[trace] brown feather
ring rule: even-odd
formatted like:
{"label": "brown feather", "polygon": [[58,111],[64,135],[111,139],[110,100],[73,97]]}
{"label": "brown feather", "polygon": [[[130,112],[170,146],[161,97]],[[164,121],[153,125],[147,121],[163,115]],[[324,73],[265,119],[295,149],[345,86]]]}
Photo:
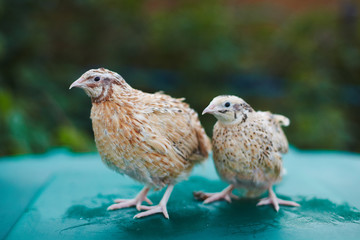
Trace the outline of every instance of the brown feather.
{"label": "brown feather", "polygon": [[[91,118],[97,147],[103,161],[108,167],[122,174],[126,174],[150,187],[161,188],[168,184],[173,184],[187,177],[195,163],[205,160],[208,156],[211,146],[210,141],[201,125],[196,112],[180,99],[176,99],[161,93],[149,94],[132,88],[117,74],[105,69],[89,70],[83,75],[84,89],[92,99]],[[86,85],[93,73],[102,76],[102,80],[96,84],[92,82]]]}
{"label": "brown feather", "polygon": [[[267,112],[255,111],[246,103],[240,98],[233,96],[221,96],[214,99],[210,104],[213,113],[219,120],[215,125],[213,131],[213,155],[214,161],[217,171],[223,180],[237,187],[248,189],[247,195],[251,197],[257,196],[264,192],[271,185],[281,180],[282,164],[282,153],[288,152],[288,142],[280,125],[288,125],[290,120],[285,117]],[[234,108],[230,109],[224,107],[225,102],[231,103]],[[233,116],[241,116],[239,119]]]}

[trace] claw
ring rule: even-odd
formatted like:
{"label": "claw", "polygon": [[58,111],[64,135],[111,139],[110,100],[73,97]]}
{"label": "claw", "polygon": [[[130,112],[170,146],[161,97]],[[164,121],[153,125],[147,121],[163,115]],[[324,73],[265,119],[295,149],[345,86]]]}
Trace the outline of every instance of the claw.
{"label": "claw", "polygon": [[142,206],[142,209],[147,211],[139,213],[134,216],[134,218],[139,218],[151,215],[158,213],[163,213],[164,217],[168,219],[169,219],[169,217],[166,206],[162,205],[158,204],[160,205],[154,206]]}
{"label": "claw", "polygon": [[174,186],[170,184],[165,192],[163,197],[158,205],[154,206],[148,206],[140,205],[139,208],[141,210],[147,210],[144,212],[142,212],[135,215],[134,218],[140,218],[158,213],[163,213],[164,217],[168,219],[169,219],[169,216],[166,205],[170,196]]}
{"label": "claw", "polygon": [[292,206],[297,207],[301,206],[297,203],[292,201],[288,201],[277,198],[277,197],[273,191],[271,186],[268,191],[269,191],[269,197],[261,199],[256,206],[260,206],[272,204],[276,212],[278,212],[280,208],[279,205]]}
{"label": "claw", "polygon": [[224,199],[229,203],[233,202],[232,201],[230,196],[228,195],[230,194],[228,194],[224,196]]}
{"label": "claw", "polygon": [[128,199],[130,200],[120,202],[120,203],[110,205],[107,209],[108,210],[114,210],[118,209],[127,208],[135,205],[136,203],[135,199]]}
{"label": "claw", "polygon": [[144,200],[148,203],[148,204],[153,205],[152,201],[146,197]]}
{"label": "claw", "polygon": [[106,209],[109,210],[113,210],[131,207],[134,206],[140,211],[142,202],[145,201],[150,204],[152,204],[152,203],[146,196],[149,190],[149,188],[148,187],[144,187],[134,199],[116,199],[113,201],[117,203],[115,204],[113,204]]}
{"label": "claw", "polygon": [[232,185],[230,185],[222,191],[218,193],[212,193],[194,192],[193,194],[196,199],[200,200],[204,200],[204,204],[210,203],[215,201],[222,200],[222,199],[230,203],[233,201],[230,199],[238,199],[240,198],[231,193],[234,188],[234,186]]}

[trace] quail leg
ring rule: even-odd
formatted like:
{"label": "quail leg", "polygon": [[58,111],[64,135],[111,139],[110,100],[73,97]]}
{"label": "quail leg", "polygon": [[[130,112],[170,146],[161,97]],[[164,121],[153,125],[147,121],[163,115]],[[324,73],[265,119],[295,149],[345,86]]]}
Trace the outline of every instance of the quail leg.
{"label": "quail leg", "polygon": [[136,206],[137,210],[140,211],[142,206],[142,202],[145,201],[151,205],[152,203],[146,196],[147,194],[150,189],[149,187],[144,187],[138,194],[134,199],[116,199],[113,201],[117,203],[115,204],[113,204],[106,209],[109,210],[114,210],[124,208],[133,207],[131,206]]}
{"label": "quail leg", "polygon": [[162,214],[166,217],[165,218],[169,219],[169,217],[166,206],[169,198],[174,187],[173,185],[169,185],[166,190],[159,204],[155,206],[140,206],[140,209],[144,210],[148,210],[147,211],[139,213],[133,217],[135,218],[139,218],[151,215],[158,213],[164,213]]}
{"label": "quail leg", "polygon": [[296,207],[301,206],[297,203],[292,201],[288,201],[277,198],[277,197],[273,190],[272,191],[272,186],[268,188],[269,196],[266,198],[261,199],[257,205],[258,206],[267,205],[272,204],[275,210],[278,211],[279,209],[279,205],[292,206]]}
{"label": "quail leg", "polygon": [[222,191],[217,193],[212,193],[194,192],[193,194],[196,199],[204,200],[204,204],[205,204],[220,200],[225,200],[230,203],[231,203],[231,199],[239,199],[239,197],[238,197],[232,193],[234,187],[232,184],[230,185]]}

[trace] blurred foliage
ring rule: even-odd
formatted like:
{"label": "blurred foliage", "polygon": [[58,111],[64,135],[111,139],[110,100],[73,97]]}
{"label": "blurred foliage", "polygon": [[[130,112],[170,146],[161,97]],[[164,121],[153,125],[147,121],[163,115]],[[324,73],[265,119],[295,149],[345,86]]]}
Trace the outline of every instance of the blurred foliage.
{"label": "blurred foliage", "polygon": [[[206,0],[188,1],[76,0],[0,0],[0,155],[41,152],[55,146],[65,146],[77,151],[95,151],[89,116],[91,102],[81,90],[68,91],[68,86],[89,68],[105,67],[121,74],[133,87],[150,92],[162,90],[175,97],[184,97],[199,113],[218,94],[234,94],[242,97],[256,109],[280,113],[290,117],[292,124],[286,130],[290,142],[298,147],[360,151],[359,107],[360,103],[360,55],[358,3],[349,1],[338,4],[336,8],[309,9],[305,11],[297,12],[267,3],[243,4],[236,1]],[[210,136],[215,119],[209,115],[200,118]]]}

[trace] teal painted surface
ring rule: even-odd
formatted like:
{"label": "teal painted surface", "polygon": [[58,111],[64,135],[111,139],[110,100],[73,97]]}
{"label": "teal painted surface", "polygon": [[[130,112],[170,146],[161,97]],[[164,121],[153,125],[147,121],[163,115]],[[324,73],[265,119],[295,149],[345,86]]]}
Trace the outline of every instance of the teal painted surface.
{"label": "teal painted surface", "polygon": [[[165,219],[161,214],[142,219],[132,219],[137,212],[134,208],[109,212],[105,210],[114,198],[127,198],[135,196],[142,186],[128,177],[119,175],[107,169],[101,162],[98,154],[74,154],[61,150],[42,155],[0,159],[0,238],[13,239],[126,239],[157,239],[164,238],[181,239],[185,238],[234,239],[360,239],[360,155],[337,152],[324,152],[320,151],[304,152],[292,149],[284,160],[287,174],[275,190],[279,197],[298,201],[302,206],[298,208],[282,207],[277,214],[270,206],[256,207],[257,199],[243,199],[232,203],[220,202],[208,205],[195,201],[192,196],[192,191],[202,190],[207,191],[218,191],[227,185],[219,180],[211,159],[195,169],[189,180],[176,185],[168,205],[170,220]],[[164,190],[150,192],[149,198],[155,203],[159,202]]]}

